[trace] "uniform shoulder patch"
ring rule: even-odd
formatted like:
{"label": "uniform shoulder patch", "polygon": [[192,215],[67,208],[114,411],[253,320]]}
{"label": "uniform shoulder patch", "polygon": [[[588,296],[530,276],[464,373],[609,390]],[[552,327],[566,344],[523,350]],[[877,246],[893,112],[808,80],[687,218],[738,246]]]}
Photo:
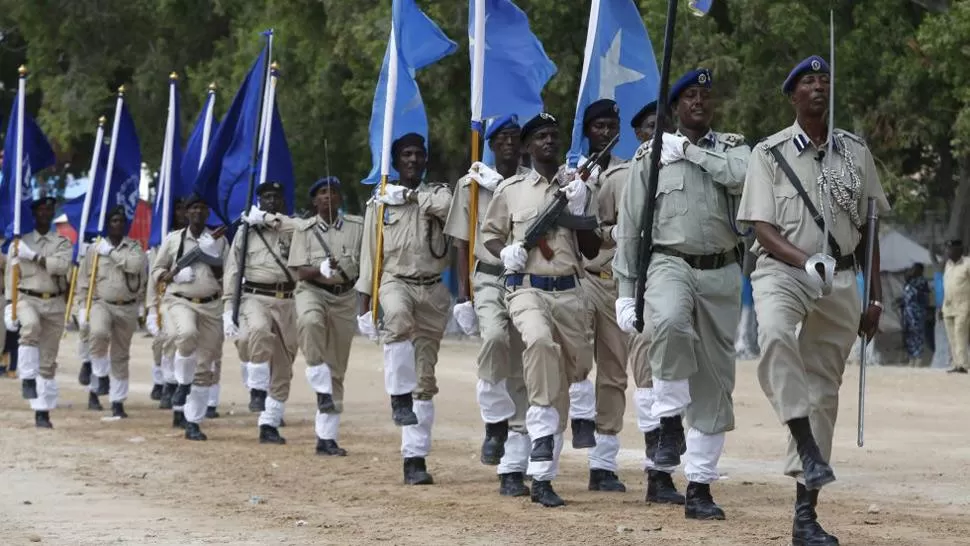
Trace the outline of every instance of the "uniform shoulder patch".
{"label": "uniform shoulder patch", "polygon": [[766,155],[768,155],[770,149],[775,147],[790,139],[791,137],[791,128],[786,128],[761,140],[756,146],[761,151]]}
{"label": "uniform shoulder patch", "polygon": [[839,135],[851,140],[864,147],[869,147],[865,141],[862,137],[841,129],[835,129],[834,132]]}
{"label": "uniform shoulder patch", "polygon": [[317,223],[317,217],[316,215],[303,221],[299,226],[299,231],[307,231],[314,227]]}
{"label": "uniform shoulder patch", "polygon": [[496,188],[495,192],[496,194],[501,191],[505,188],[523,181],[528,178],[529,174],[516,174],[501,181]]}
{"label": "uniform shoulder patch", "polygon": [[624,162],[614,165],[606,169],[602,174],[607,177],[620,172],[630,169],[632,165],[630,161],[624,161]]}
{"label": "uniform shoulder patch", "polygon": [[731,147],[736,147],[745,144],[745,138],[743,135],[735,133],[719,133],[717,136],[719,140],[723,141],[726,144]]}
{"label": "uniform shoulder patch", "polygon": [[650,140],[641,144],[636,151],[633,160],[637,161],[643,158],[648,152],[650,148]]}
{"label": "uniform shoulder patch", "polygon": [[362,224],[364,223],[364,219],[362,216],[350,214],[344,214],[344,221],[352,223]]}

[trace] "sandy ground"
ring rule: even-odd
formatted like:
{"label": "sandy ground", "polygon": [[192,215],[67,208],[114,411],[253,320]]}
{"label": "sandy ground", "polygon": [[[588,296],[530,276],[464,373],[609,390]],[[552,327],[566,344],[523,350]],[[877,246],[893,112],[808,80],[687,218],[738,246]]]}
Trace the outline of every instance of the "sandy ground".
{"label": "sandy ground", "polygon": [[[469,341],[446,341],[441,350],[434,445],[428,464],[437,485],[407,488],[402,483],[398,430],[392,425],[384,389],[380,347],[358,338],[351,358],[341,444],[351,452],[345,459],[314,456],[313,397],[305,383],[302,358],[296,365],[292,395],[287,409],[286,446],[258,445],[255,415],[245,410],[248,397],[240,382],[235,349],[226,344],[221,418],[203,423],[209,442],[191,443],[170,427],[171,415],[150,402],[150,340],[138,335],[133,352],[130,419],[113,422],[86,410],[86,393],[77,383],[76,339],[69,333],[61,345],[61,407],[53,415],[55,431],[37,431],[15,380],[0,381],[0,543],[78,545],[129,544],[644,544],[788,545],[794,485],[780,473],[784,435],[757,383],[754,362],[739,362],[735,395],[738,429],[728,436],[715,496],[729,517],[723,522],[685,521],[682,509],[645,504],[641,438],[629,405],[619,474],[629,487],[626,495],[588,492],[586,454],[567,447],[556,488],[569,505],[555,510],[498,495],[494,469],[477,462],[482,430],[474,393],[476,343]],[[870,370],[866,445],[860,449],[855,444],[857,367],[846,374],[841,422],[833,461],[839,481],[824,490],[820,514],[823,524],[847,545],[970,545],[970,425],[966,424],[970,378],[927,369],[879,368]]]}

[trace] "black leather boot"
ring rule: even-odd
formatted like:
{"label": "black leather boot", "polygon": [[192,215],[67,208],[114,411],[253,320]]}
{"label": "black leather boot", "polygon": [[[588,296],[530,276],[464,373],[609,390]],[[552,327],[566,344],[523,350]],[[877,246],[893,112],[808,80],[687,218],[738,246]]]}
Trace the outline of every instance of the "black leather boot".
{"label": "black leather boot", "polygon": [[317,393],[317,409],[322,413],[331,413],[336,410],[336,406],[331,394]]}
{"label": "black leather boot", "polygon": [[88,409],[94,411],[103,411],[104,408],[100,402],[98,395],[94,392],[89,392],[88,403]]}
{"label": "black leather boot", "polygon": [[335,440],[321,439],[318,438],[317,441],[315,453],[322,456],[347,456],[347,451],[339,446]]}
{"label": "black leather boot", "polygon": [[546,507],[557,507],[565,505],[565,502],[553,489],[550,481],[534,481],[532,485],[531,496],[531,501],[535,503],[539,503]]}
{"label": "black leather boot", "polygon": [[690,482],[687,487],[685,501],[685,517],[689,519],[708,520],[726,520],[724,511],[715,503],[711,494],[709,484],[702,484],[694,482]]}
{"label": "black leather boot", "polygon": [[534,440],[530,457],[530,461],[535,462],[543,462],[552,461],[554,457],[554,435],[548,435]]}
{"label": "black leather boot", "polygon": [[40,428],[53,429],[53,426],[50,420],[50,416],[48,411],[35,411],[35,427]]}
{"label": "black leather boot", "polygon": [[827,533],[817,521],[817,514],[815,509],[817,505],[819,490],[808,490],[803,484],[796,484],[796,498],[792,534],[792,546],[838,546],[839,542],[837,538]]}
{"label": "black leather boot", "polygon": [[796,448],[802,463],[805,487],[810,490],[816,490],[836,480],[833,469],[823,458],[813,435],[808,418],[797,418],[786,422],[796,443]]}
{"label": "black leather boot", "polygon": [[499,475],[500,486],[499,491],[501,496],[519,497],[529,495],[531,490],[524,484],[524,476],[522,472],[513,472]]}
{"label": "black leather boot", "polygon": [[501,459],[505,453],[504,445],[508,437],[508,421],[504,420],[497,423],[486,423],[485,428],[485,437],[481,449],[480,461],[485,465],[495,466],[499,464]]}
{"label": "black leather boot", "polygon": [[216,406],[208,406],[205,415],[206,419],[215,419],[221,417],[221,415],[218,411]]}
{"label": "black leather boot", "polygon": [[36,379],[23,379],[22,382],[22,399],[29,400],[36,399],[38,396],[36,384]]}
{"label": "black leather boot", "polygon": [[595,435],[595,421],[586,419],[573,419],[571,422],[572,436],[572,445],[574,449],[581,449],[592,448],[596,446]]}
{"label": "black leather boot", "polygon": [[176,388],[172,398],[172,402],[173,406],[184,406],[186,402],[189,393],[191,389],[191,384],[178,384]]}
{"label": "black leather boot", "polygon": [[590,469],[589,476],[588,490],[593,491],[616,492],[626,492],[626,487],[618,478],[615,472],[601,469]]}
{"label": "black leather boot", "polygon": [[173,419],[172,428],[180,428],[185,429],[187,421],[185,419],[183,411],[173,411]]}
{"label": "black leather boot", "polygon": [[427,472],[425,458],[422,457],[404,458],[403,468],[404,472],[404,483],[407,485],[429,485],[433,484],[433,477]]}
{"label": "black leather boot", "polygon": [[150,394],[150,399],[156,401],[160,401],[161,399],[163,389],[163,385],[159,384],[154,384],[152,390]]}
{"label": "black leather boot", "polygon": [[185,438],[189,440],[196,441],[203,441],[207,440],[207,436],[201,432],[200,427],[197,423],[186,422],[185,427]]}
{"label": "black leather boot", "polygon": [[392,420],[396,426],[410,426],[418,424],[418,418],[413,409],[413,399],[411,393],[400,395],[391,395]]}
{"label": "black leather boot", "polygon": [[96,394],[101,395],[108,395],[110,391],[110,379],[107,375],[103,377],[97,377],[98,384],[97,385]]}
{"label": "black leather boot", "polygon": [[678,492],[673,481],[670,473],[654,470],[647,470],[647,486],[646,501],[652,503],[681,505],[685,505],[685,497]]}
{"label": "black leather boot", "polygon": [[84,361],[81,366],[78,377],[78,381],[80,385],[85,386],[89,386],[92,372],[92,363],[89,361]]}
{"label": "black leather boot", "polygon": [[267,391],[258,389],[250,389],[250,400],[248,408],[251,413],[258,413],[265,410],[265,402],[267,395]]}
{"label": "black leather boot", "polygon": [[660,467],[673,467],[679,465],[681,461],[680,455],[684,453],[686,449],[683,426],[680,415],[676,416],[661,418],[661,425],[659,431],[659,437],[653,460],[656,465]]}
{"label": "black leather boot", "polygon": [[269,425],[259,425],[259,444],[275,444],[282,445],[286,444],[286,440],[280,435],[277,428]]}
{"label": "black leather boot", "polygon": [[163,385],[161,397],[159,403],[159,409],[167,410],[172,409],[173,405],[172,400],[178,384],[172,383],[167,383]]}
{"label": "black leather boot", "polygon": [[656,454],[657,446],[659,443],[660,432],[659,428],[652,431],[644,433],[645,453],[646,458],[653,461]]}
{"label": "black leather boot", "polygon": [[112,412],[112,416],[124,419],[124,418],[128,418],[128,415],[125,411],[122,402],[112,402],[111,405]]}

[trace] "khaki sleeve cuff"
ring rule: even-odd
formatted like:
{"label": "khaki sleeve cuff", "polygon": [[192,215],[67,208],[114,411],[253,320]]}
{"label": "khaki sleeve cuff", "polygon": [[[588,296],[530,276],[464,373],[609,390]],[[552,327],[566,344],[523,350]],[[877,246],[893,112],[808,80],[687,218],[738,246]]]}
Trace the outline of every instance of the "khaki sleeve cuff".
{"label": "khaki sleeve cuff", "polygon": [[618,296],[621,298],[635,298],[636,282],[619,281],[618,284]]}

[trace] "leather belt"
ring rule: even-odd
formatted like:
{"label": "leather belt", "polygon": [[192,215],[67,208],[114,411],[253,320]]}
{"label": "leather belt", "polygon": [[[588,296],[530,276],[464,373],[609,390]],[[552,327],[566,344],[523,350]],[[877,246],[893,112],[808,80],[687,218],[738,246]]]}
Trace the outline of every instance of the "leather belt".
{"label": "leather belt", "polygon": [[278,299],[292,299],[295,287],[295,283],[288,282],[276,283],[261,283],[244,281],[243,292],[245,293],[271,297]]}
{"label": "leather belt", "polygon": [[315,287],[326,291],[335,295],[340,295],[350,291],[354,288],[356,281],[340,284],[326,284],[311,280],[307,280],[306,282]]}
{"label": "leather belt", "polygon": [[18,288],[19,292],[26,295],[43,299],[52,299],[63,295],[63,292],[51,293],[40,292],[27,289],[23,288]]}
{"label": "leather belt", "polygon": [[597,277],[604,280],[613,280],[613,275],[612,271],[593,271],[588,269],[585,271],[592,276]]}
{"label": "leather belt", "polygon": [[437,284],[441,282],[441,275],[425,276],[427,277],[416,276],[394,275],[394,277],[403,281],[409,284],[421,286],[429,286]]}
{"label": "leather belt", "polygon": [[211,296],[199,298],[200,297],[192,297],[177,293],[173,293],[172,295],[181,299],[189,301],[196,304],[205,304],[217,300],[221,298],[221,294],[215,294]]}
{"label": "leather belt", "polygon": [[505,271],[503,265],[495,265],[480,261],[476,265],[475,270],[480,273],[497,276],[503,275]]}
{"label": "leather belt", "polygon": [[97,299],[111,305],[124,306],[133,304],[137,303],[138,299],[120,300],[106,300],[99,298]]}
{"label": "leather belt", "polygon": [[[564,276],[550,276],[528,275],[530,287],[550,292],[561,291],[574,289],[577,285],[576,278],[574,275]],[[510,287],[518,287],[523,285],[526,275],[522,274],[511,274],[506,277],[506,285]]]}
{"label": "leather belt", "polygon": [[722,268],[732,264],[737,264],[740,260],[740,255],[738,250],[734,249],[717,254],[699,255],[694,255],[683,253],[668,247],[660,246],[654,246],[653,251],[657,253],[682,259],[693,269],[704,270],[713,270]]}
{"label": "leather belt", "polygon": [[[849,255],[847,256],[842,256],[836,257],[836,262],[835,271],[838,272],[856,269],[857,263],[854,255]],[[766,256],[782,263],[788,263],[770,253]]]}
{"label": "leather belt", "polygon": [[243,293],[271,297],[278,299],[293,299],[293,291],[279,291],[265,290],[247,286],[243,286]]}

